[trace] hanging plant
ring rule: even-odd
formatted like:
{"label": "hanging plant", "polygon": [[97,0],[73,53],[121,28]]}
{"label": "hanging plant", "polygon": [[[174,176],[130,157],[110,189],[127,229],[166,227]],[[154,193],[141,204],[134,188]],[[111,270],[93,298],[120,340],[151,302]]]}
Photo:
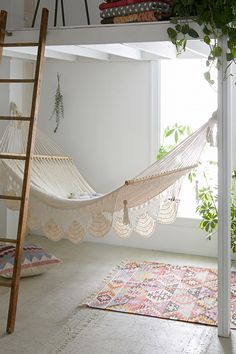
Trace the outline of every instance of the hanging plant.
{"label": "hanging plant", "polygon": [[[204,75],[206,80],[212,85],[214,82],[211,78],[210,70],[213,65],[218,69],[222,64],[222,57],[223,49],[221,45],[221,40],[225,35],[227,38],[227,44],[228,50],[226,54],[226,58],[229,64],[228,67],[234,62],[236,62],[236,0],[174,0],[173,5],[172,14],[174,18],[170,21],[175,27],[169,27],[167,31],[170,39],[176,47],[178,55],[179,54],[186,50],[187,40],[187,36],[196,39],[200,37],[198,32],[193,28],[192,23],[195,22],[202,27],[204,35],[203,41],[209,46],[209,55],[206,62],[207,70]],[[227,76],[227,71],[224,75]]]}
{"label": "hanging plant", "polygon": [[54,107],[50,120],[55,116],[56,124],[56,126],[54,130],[54,133],[56,133],[59,127],[62,118],[63,120],[64,116],[64,107],[63,96],[61,92],[60,83],[61,74],[57,73],[57,89],[55,95]]}

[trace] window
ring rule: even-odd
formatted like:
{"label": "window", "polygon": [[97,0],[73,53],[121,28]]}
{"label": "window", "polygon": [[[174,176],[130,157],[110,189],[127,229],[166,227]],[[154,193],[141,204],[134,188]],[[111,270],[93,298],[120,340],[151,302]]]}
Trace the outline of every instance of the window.
{"label": "window", "polygon": [[[161,142],[164,131],[167,126],[172,126],[176,123],[181,125],[188,126],[194,131],[203,124],[211,117],[213,112],[217,109],[217,91],[207,83],[204,77],[204,73],[206,70],[206,64],[205,59],[186,59],[178,60],[162,60],[161,65]],[[181,201],[179,211],[179,217],[185,217],[195,218],[199,216],[196,212],[196,183],[190,183],[186,177],[185,179],[180,197]],[[214,185],[218,182],[216,181],[217,171],[216,163],[217,159],[217,148],[207,148],[202,157],[204,168],[208,168],[208,181],[205,180],[202,173],[198,173],[199,187],[206,186],[206,182]],[[215,81],[217,80],[217,71],[212,69],[212,76]],[[204,164],[208,160],[214,161],[212,164]]]}

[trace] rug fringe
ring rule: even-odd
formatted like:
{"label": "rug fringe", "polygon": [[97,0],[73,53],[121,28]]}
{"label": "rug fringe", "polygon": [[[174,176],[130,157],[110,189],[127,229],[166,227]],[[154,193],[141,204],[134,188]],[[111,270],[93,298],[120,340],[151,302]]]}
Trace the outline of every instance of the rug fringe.
{"label": "rug fringe", "polygon": [[96,288],[87,296],[85,298],[79,306],[79,307],[84,306],[88,307],[90,302],[95,298],[99,291],[107,285],[117,273],[120,270],[128,263],[132,261],[129,259],[124,259],[126,260],[122,260],[119,264],[112,268],[110,272],[106,275]]}

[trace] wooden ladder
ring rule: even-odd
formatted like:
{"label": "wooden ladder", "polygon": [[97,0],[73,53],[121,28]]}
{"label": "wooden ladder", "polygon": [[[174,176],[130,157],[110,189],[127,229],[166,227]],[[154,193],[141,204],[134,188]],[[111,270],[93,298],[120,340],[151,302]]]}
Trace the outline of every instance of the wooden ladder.
{"label": "wooden ladder", "polygon": [[35,70],[35,74],[33,79],[0,79],[0,83],[33,83],[33,93],[32,98],[31,113],[29,117],[0,116],[0,120],[12,120],[29,121],[28,140],[25,154],[18,154],[0,153],[0,159],[11,159],[24,160],[25,162],[24,173],[22,185],[22,191],[20,196],[0,195],[0,200],[16,200],[20,202],[19,218],[18,222],[17,239],[12,239],[0,238],[0,242],[4,242],[11,243],[16,245],[15,252],[15,256],[12,279],[9,281],[0,281],[0,286],[9,287],[10,289],[10,296],[8,316],[7,327],[6,331],[10,334],[14,331],[18,298],[21,268],[21,264],[24,241],[26,230],[29,201],[31,174],[36,132],[39,106],[40,91],[42,76],[42,71],[44,60],[45,45],[48,21],[48,10],[43,8],[42,14],[39,38],[38,43],[4,43],[4,38],[6,27],[7,14],[5,11],[1,11],[0,18],[1,31],[0,36],[0,56],[2,53],[2,49],[5,47],[33,46],[38,47],[37,58]]}

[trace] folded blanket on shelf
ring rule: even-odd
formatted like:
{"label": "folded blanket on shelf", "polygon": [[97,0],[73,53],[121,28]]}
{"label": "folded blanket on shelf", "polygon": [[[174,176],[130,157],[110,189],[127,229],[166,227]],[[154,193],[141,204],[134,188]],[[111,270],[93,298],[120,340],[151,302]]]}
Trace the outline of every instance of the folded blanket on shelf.
{"label": "folded blanket on shelf", "polygon": [[147,2],[143,2],[130,5],[111,8],[103,10],[100,14],[101,18],[106,18],[120,16],[124,16],[138,13],[148,11],[155,11],[161,13],[170,13],[170,5],[166,3],[154,1],[145,1]]}
{"label": "folded blanket on shelf", "polygon": [[101,21],[101,24],[120,24],[125,23],[144,22],[153,22],[161,20],[168,20],[169,18],[169,16],[165,14],[161,14],[155,11],[147,11],[145,12],[141,12],[141,13],[124,16],[121,16],[106,18]]}
{"label": "folded blanket on shelf", "polygon": [[[147,2],[147,0],[119,0],[119,1],[107,3],[101,3],[99,6],[99,8],[101,11],[106,9],[111,8],[125,6],[139,3],[146,2]],[[165,3],[171,5],[172,5],[172,0],[150,0],[148,1],[154,2],[154,1],[160,3]]]}

